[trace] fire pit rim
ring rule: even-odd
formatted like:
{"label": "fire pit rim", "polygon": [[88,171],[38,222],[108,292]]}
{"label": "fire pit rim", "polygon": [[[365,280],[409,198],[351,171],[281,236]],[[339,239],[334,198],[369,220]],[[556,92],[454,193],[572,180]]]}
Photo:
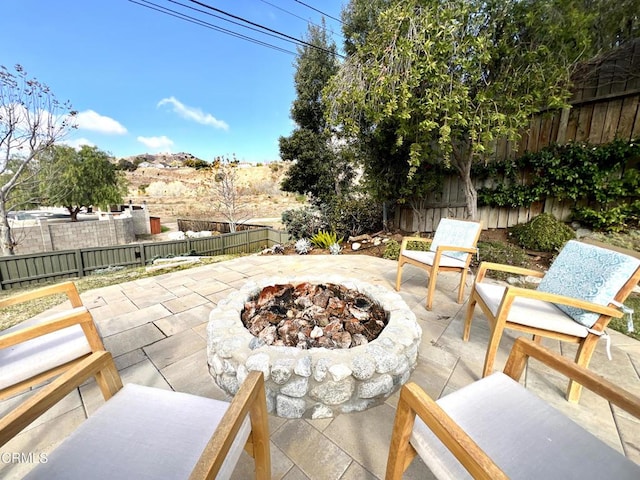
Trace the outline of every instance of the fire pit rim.
{"label": "fire pit rim", "polygon": [[[355,378],[356,390],[365,390],[381,376],[393,377],[393,390],[372,398],[351,399],[345,404],[317,409],[311,413],[311,418],[324,418],[332,416],[326,409],[341,412],[358,411],[381,402],[406,382],[417,361],[417,353],[422,333],[415,316],[398,293],[382,286],[339,275],[298,275],[289,277],[274,277],[250,280],[220,302],[211,313],[207,331],[209,368],[218,385],[230,394],[234,394],[250,370],[263,370],[267,382],[269,410],[281,416],[277,404],[281,395],[273,392],[269,385],[279,388],[278,379],[274,377],[276,370],[297,370],[300,363],[307,362],[313,369],[313,373],[305,373],[311,383],[316,383],[316,366],[324,362],[327,368],[326,377],[329,382],[351,381]],[[257,295],[265,287],[278,284],[290,284],[297,285],[304,282],[322,284],[334,283],[358,291],[382,307],[388,317],[387,324],[377,338],[366,344],[344,349],[330,349],[323,347],[304,349],[291,346],[277,346],[261,344],[244,326],[240,317],[246,300]],[[364,357],[373,358],[376,365],[374,376],[360,379],[355,372],[354,365]],[[383,357],[396,357],[404,369],[380,365]],[[263,361],[260,368],[254,365],[259,358]],[[284,417],[299,418],[302,414]],[[263,363],[266,356],[268,367]]]}

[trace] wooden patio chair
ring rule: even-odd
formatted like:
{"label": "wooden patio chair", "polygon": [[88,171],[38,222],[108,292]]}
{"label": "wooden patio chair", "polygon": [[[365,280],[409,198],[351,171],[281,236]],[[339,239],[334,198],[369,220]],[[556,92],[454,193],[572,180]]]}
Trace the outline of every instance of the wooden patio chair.
{"label": "wooden patio chair", "polygon": [[230,403],[162,389],[130,384],[124,386],[109,352],[97,351],[79,361],[0,420],[0,446],[4,445],[35,419],[92,376],[96,378],[106,402],[51,453],[47,457],[46,463],[40,463],[26,475],[26,479],[89,479],[140,478],[159,479],[229,479],[243,448],[255,458],[255,478],[270,479],[270,457],[268,424],[263,373],[251,371]]}
{"label": "wooden patio chair", "polygon": [[636,464],[572,421],[518,383],[529,356],[536,359],[572,379],[640,419],[640,399],[603,378],[530,340],[521,337],[515,341],[503,374],[496,372],[434,402],[416,383],[405,384],[401,391],[392,434],[386,473],[386,480],[399,480],[415,456],[419,455],[437,478],[458,480],[465,478],[496,480],[511,478],[515,479],[578,478],[584,480],[610,478],[618,480],[640,478],[640,466]]}
{"label": "wooden patio chair", "polygon": [[[504,329],[512,329],[532,334],[534,340],[540,342],[542,337],[579,344],[574,362],[587,368],[600,336],[606,336],[605,328],[613,317],[620,318],[624,315],[619,308],[640,280],[640,260],[622,253],[572,240],[564,246],[546,273],[512,266],[483,262],[480,266],[472,289],[464,325],[463,340],[468,341],[476,303],[480,306],[489,323],[490,333],[482,375],[487,376],[492,372],[495,358]],[[533,289],[499,285],[485,280],[487,270],[497,270],[522,275],[529,275],[543,278],[537,288]],[[570,380],[567,392],[567,400],[574,403],[580,400],[580,384]]]}
{"label": "wooden patio chair", "polygon": [[[405,264],[410,264],[427,271],[429,276],[428,289],[426,304],[427,309],[431,311],[438,273],[445,271],[451,271],[460,273],[460,280],[457,303],[462,303],[463,299],[467,272],[473,256],[477,251],[476,247],[482,228],[480,222],[443,218],[438,225],[433,239],[427,239],[419,237],[404,237],[402,241],[398,261],[396,281],[396,290],[400,292],[402,273],[402,269]],[[421,251],[409,249],[409,242],[422,242],[430,244],[429,251]]]}
{"label": "wooden patio chair", "polygon": [[0,332],[0,399],[4,399],[61,373],[94,351],[104,350],[104,346],[93,321],[91,314],[83,304],[74,283],[70,281],[48,286],[0,300],[0,309],[32,300],[55,295],[65,295],[70,304],[69,308],[50,314],[37,316]]}

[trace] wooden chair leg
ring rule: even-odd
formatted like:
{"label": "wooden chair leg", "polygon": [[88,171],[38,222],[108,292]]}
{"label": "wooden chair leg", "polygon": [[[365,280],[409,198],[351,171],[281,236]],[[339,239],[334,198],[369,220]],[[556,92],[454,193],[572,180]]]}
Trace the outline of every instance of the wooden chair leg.
{"label": "wooden chair leg", "polygon": [[251,418],[253,441],[253,453],[256,471],[256,480],[269,480],[271,476],[270,442],[268,424],[268,414],[265,399],[259,399],[251,412]]}
{"label": "wooden chair leg", "polygon": [[431,269],[429,272],[429,279],[428,290],[426,304],[426,309],[431,310],[432,308],[433,298],[435,290],[437,277],[437,270]]}
{"label": "wooden chair leg", "polygon": [[463,334],[463,341],[468,341],[470,336],[470,330],[475,308],[477,301],[475,297],[474,292],[472,292],[469,301],[465,318]]}
{"label": "wooden chair leg", "polygon": [[466,268],[461,271],[461,278],[459,287],[458,298],[457,302],[460,304],[463,303],[463,299],[465,291],[465,286],[467,273],[467,269]]}
{"label": "wooden chair leg", "polygon": [[402,276],[402,269],[404,262],[402,262],[402,257],[400,257],[398,261],[397,273],[396,278],[396,283],[395,287],[396,291],[400,291],[401,280]]}
{"label": "wooden chair leg", "polygon": [[504,331],[504,325],[495,320],[492,322],[490,321],[491,332],[489,342],[487,348],[483,370],[482,377],[485,377],[492,373],[497,352],[502,335]]}
{"label": "wooden chair leg", "polygon": [[[599,337],[590,333],[578,347],[575,359],[575,363],[587,369],[596,347]],[[570,379],[569,382],[566,394],[566,398],[569,403],[578,403],[580,399],[582,389],[582,385]]]}
{"label": "wooden chair leg", "polygon": [[413,430],[416,414],[409,406],[403,397],[403,391],[401,391],[401,396],[397,408],[392,434],[388,457],[385,480],[401,480],[403,473],[417,454],[409,442]]}

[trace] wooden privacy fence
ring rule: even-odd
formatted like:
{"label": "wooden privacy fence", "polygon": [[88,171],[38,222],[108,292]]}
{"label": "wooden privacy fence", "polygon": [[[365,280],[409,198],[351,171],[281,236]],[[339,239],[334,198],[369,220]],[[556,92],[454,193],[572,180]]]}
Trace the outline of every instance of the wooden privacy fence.
{"label": "wooden privacy fence", "polygon": [[194,254],[212,256],[218,255],[256,252],[263,248],[290,241],[287,233],[268,228],[257,229],[209,237],[170,241],[132,244],[109,247],[88,248],[33,254],[0,257],[0,289],[6,290],[27,285],[89,275],[97,270],[120,266],[124,267],[141,266],[152,263],[155,258]]}
{"label": "wooden privacy fence", "polygon": [[[573,94],[570,103],[571,107],[560,111],[550,111],[534,116],[517,146],[505,140],[497,141],[495,148],[495,160],[513,159],[527,152],[536,152],[554,143],[583,142],[595,145],[608,143],[617,138],[628,141],[640,138],[640,39],[636,39],[605,55],[584,63],[573,78],[574,84]],[[444,217],[466,218],[467,212],[462,184],[457,176],[446,178],[440,191],[433,192],[423,199],[419,208],[413,209],[407,206],[397,206],[393,226],[406,231],[434,231],[440,219]],[[482,207],[478,209],[479,219],[483,221],[484,228],[505,228],[527,221],[544,212],[553,213],[557,218],[565,221],[569,219],[574,203],[549,198],[530,207],[506,208]]]}
{"label": "wooden privacy fence", "polygon": [[[221,233],[230,233],[230,227],[228,222],[213,221],[205,220],[177,219],[178,230],[183,232],[192,231],[196,232],[203,231],[213,231]],[[236,224],[236,231],[254,230],[257,229],[266,228],[266,225],[244,224],[246,223]]]}

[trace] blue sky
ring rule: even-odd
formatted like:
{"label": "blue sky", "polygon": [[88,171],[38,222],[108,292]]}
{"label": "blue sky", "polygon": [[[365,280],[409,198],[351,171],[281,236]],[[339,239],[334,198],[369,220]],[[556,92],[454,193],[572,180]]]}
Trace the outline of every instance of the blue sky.
{"label": "blue sky", "polygon": [[[0,17],[0,64],[12,69],[17,62],[33,77],[48,85],[58,100],[69,100],[78,113],[78,127],[65,138],[70,145],[91,144],[120,158],[141,153],[188,152],[206,160],[222,155],[235,154],[240,161],[262,162],[278,160],[278,137],[290,135],[294,125],[290,117],[291,102],[296,98],[293,81],[295,56],[252,43],[157,12],[126,0],[4,0]],[[209,5],[297,38],[306,37],[308,21],[320,24],[321,14],[295,0],[203,0]],[[194,12],[190,12],[210,23],[242,33],[292,52],[296,51],[295,45]],[[343,2],[339,0],[304,0],[306,4],[339,19]],[[342,46],[339,23],[327,17],[327,27],[333,31],[338,49]],[[149,0],[155,4],[186,12],[184,8],[167,0]],[[177,1],[200,8],[186,0]]]}

